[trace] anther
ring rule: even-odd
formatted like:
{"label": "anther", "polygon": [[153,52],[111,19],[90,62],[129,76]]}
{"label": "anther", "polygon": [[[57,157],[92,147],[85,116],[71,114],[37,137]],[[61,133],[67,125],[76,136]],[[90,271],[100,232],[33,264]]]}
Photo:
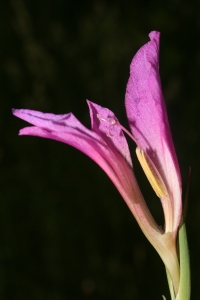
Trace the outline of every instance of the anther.
{"label": "anther", "polygon": [[157,169],[153,163],[143,150],[137,147],[136,150],[136,154],[139,161],[141,165],[146,176],[155,192],[159,198],[164,197],[164,198],[168,198],[168,195],[166,187]]}
{"label": "anther", "polygon": [[114,137],[114,136],[110,134],[110,130],[111,126],[112,126],[116,125],[120,127],[123,132],[125,132],[137,145],[137,139],[135,138],[134,137],[129,131],[118,122],[118,120],[113,117],[104,118],[102,117],[98,114],[97,113],[97,118],[101,121],[110,123],[109,127],[108,125],[109,130],[108,134],[106,135],[110,137]]}

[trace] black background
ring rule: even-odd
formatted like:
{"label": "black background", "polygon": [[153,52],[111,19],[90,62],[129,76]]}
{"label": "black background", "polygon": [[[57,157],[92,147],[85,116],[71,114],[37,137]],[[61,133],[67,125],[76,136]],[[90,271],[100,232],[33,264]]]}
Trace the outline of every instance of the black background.
{"label": "black background", "polygon": [[[200,299],[199,285],[200,220],[199,178],[200,162],[200,6],[199,1],[172,0],[166,1],[124,1],[28,0],[1,0],[0,5],[0,182],[0,299],[28,299],[47,300],[112,299],[161,299],[162,294],[169,298],[168,289],[164,267],[156,252],[144,237],[130,212],[113,185],[100,168],[86,156],[69,146],[54,141],[31,137],[17,137],[18,130],[27,124],[11,115],[11,108],[26,108],[56,113],[66,113],[72,111],[88,128],[90,124],[86,98],[112,110],[124,126],[128,127],[124,106],[125,87],[129,76],[129,65],[133,56],[140,47],[148,41],[148,33],[152,30],[161,31],[161,50],[160,61],[161,77],[171,128],[183,178],[183,191],[185,193],[188,169],[192,166],[192,176],[189,208],[187,218],[187,225],[191,259],[192,277],[192,299]],[[142,172],[135,157],[135,145],[129,140],[136,174],[146,200],[156,220],[163,226],[162,210],[159,202]]]}

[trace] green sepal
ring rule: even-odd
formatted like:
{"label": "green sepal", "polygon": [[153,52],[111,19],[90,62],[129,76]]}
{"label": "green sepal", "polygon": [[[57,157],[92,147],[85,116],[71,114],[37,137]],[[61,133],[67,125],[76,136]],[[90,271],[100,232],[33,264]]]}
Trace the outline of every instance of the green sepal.
{"label": "green sepal", "polygon": [[180,283],[178,295],[177,294],[176,300],[189,300],[190,298],[191,287],[190,278],[190,263],[188,245],[187,239],[186,228],[183,218],[179,228],[178,237],[179,250],[180,268]]}
{"label": "green sepal", "polygon": [[188,246],[187,238],[186,229],[185,223],[182,221],[179,229],[178,236],[179,259],[180,261],[180,280],[179,291],[177,295],[175,296],[172,282],[169,274],[167,270],[166,268],[166,270],[168,283],[170,292],[171,300],[190,300],[190,294],[191,290],[190,281],[190,264]]}

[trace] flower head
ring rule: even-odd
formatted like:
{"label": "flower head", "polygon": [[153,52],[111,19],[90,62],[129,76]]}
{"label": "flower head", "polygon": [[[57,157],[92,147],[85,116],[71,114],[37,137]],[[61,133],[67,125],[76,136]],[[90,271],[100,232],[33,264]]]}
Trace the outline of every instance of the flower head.
{"label": "flower head", "polygon": [[21,129],[19,135],[30,135],[53,139],[66,143],[80,150],[96,162],[105,172],[113,182],[127,204],[145,235],[160,255],[168,270],[173,283],[175,292],[178,293],[179,279],[179,266],[176,248],[176,236],[182,212],[181,203],[181,184],[180,173],[169,126],[166,109],[162,92],[159,73],[159,32],[150,32],[150,41],[141,48],[134,57],[130,67],[130,77],[127,85],[125,101],[127,116],[132,133],[128,133],[137,144],[136,153],[149,180],[157,195],[161,200],[165,218],[165,230],[160,228],[151,215],[140,190],[133,171],[131,158],[127,142],[123,132],[127,132],[110,110],[88,101],[91,121],[91,131],[79,122],[72,113],[57,115],[24,109],[14,109],[12,114],[34,125]]}

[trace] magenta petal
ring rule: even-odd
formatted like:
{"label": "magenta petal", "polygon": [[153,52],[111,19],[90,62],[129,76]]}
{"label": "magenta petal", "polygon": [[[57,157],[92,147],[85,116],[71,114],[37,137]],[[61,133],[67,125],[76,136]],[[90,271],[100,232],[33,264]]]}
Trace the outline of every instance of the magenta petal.
{"label": "magenta petal", "polygon": [[155,31],[154,31],[149,34],[150,38],[149,42],[139,49],[132,61],[130,68],[130,77],[127,86],[125,100],[126,111],[132,133],[139,147],[147,152],[152,161],[153,161],[164,181],[172,198],[172,203],[174,211],[174,217],[175,227],[177,228],[179,222],[181,211],[181,181],[179,168],[170,130],[166,109],[161,86],[159,71],[159,43],[160,33]]}
{"label": "magenta petal", "polygon": [[92,129],[94,131],[103,138],[106,143],[110,145],[111,148],[117,149],[120,154],[125,158],[128,163],[132,166],[132,162],[128,145],[125,137],[123,132],[121,128],[118,124],[118,121],[116,117],[113,112],[106,108],[102,108],[101,106],[91,102],[92,101],[88,101],[87,100],[90,111],[90,113]]}
{"label": "magenta petal", "polygon": [[[111,124],[108,120],[113,120],[117,123],[118,121],[113,112],[94,103],[88,101],[88,104],[90,111],[92,127],[92,131],[88,129],[80,123],[72,113],[60,115],[45,113],[23,109],[18,110],[13,108],[13,114],[18,117],[38,127],[48,130],[48,132],[52,131],[57,132],[63,132],[69,133],[69,131],[73,131],[72,134],[78,134],[85,138],[92,138],[92,139],[108,145],[112,150],[117,151],[125,158],[128,163],[132,166],[132,163],[128,146],[126,139],[120,127],[116,124]],[[112,137],[107,135],[112,134]],[[69,141],[66,139],[66,144]]]}
{"label": "magenta petal", "polygon": [[72,146],[83,152],[97,163],[102,168],[112,181],[120,193],[136,219],[141,228],[149,240],[154,245],[157,239],[161,235],[161,230],[155,222],[151,215],[143,198],[139,188],[131,166],[132,164],[127,143],[123,133],[114,114],[109,110],[93,103],[88,101],[92,125],[92,130],[88,129],[84,126],[71,114],[60,115],[48,114],[35,111],[21,109],[12,111],[14,115],[34,125],[31,127],[26,127],[20,130],[20,135],[29,135],[52,139],[63,142]]}
{"label": "magenta petal", "polygon": [[[14,115],[36,126],[23,128],[19,134],[37,136],[63,142],[72,146],[83,152],[98,164],[102,168],[112,181],[118,190],[133,214],[138,222],[141,228],[153,245],[155,240],[160,233],[160,229],[155,222],[150,213],[142,196],[131,167],[131,160],[126,140],[120,127],[114,124],[113,123],[110,129],[110,119],[118,121],[112,112],[88,101],[92,123],[92,130],[88,129],[79,122],[72,114],[60,115],[47,114],[35,111],[27,110],[13,110]],[[112,137],[106,135],[112,132]]]}
{"label": "magenta petal", "polygon": [[[21,130],[20,131],[20,135],[32,135],[57,140],[73,146],[87,155],[97,163],[108,175],[121,193],[122,195],[125,190],[131,192],[132,188],[130,183],[134,177],[131,168],[131,158],[126,140],[120,127],[112,125],[109,129],[109,121],[105,118],[112,118],[117,120],[114,114],[106,108],[103,108],[91,102],[88,102],[90,109],[93,130],[88,129],[77,120],[73,114],[57,115],[35,111],[21,109],[12,111],[14,115],[34,125],[33,127],[27,127]],[[113,134],[113,138],[106,135],[110,129]],[[97,115],[101,116],[105,121],[100,120]]]}

